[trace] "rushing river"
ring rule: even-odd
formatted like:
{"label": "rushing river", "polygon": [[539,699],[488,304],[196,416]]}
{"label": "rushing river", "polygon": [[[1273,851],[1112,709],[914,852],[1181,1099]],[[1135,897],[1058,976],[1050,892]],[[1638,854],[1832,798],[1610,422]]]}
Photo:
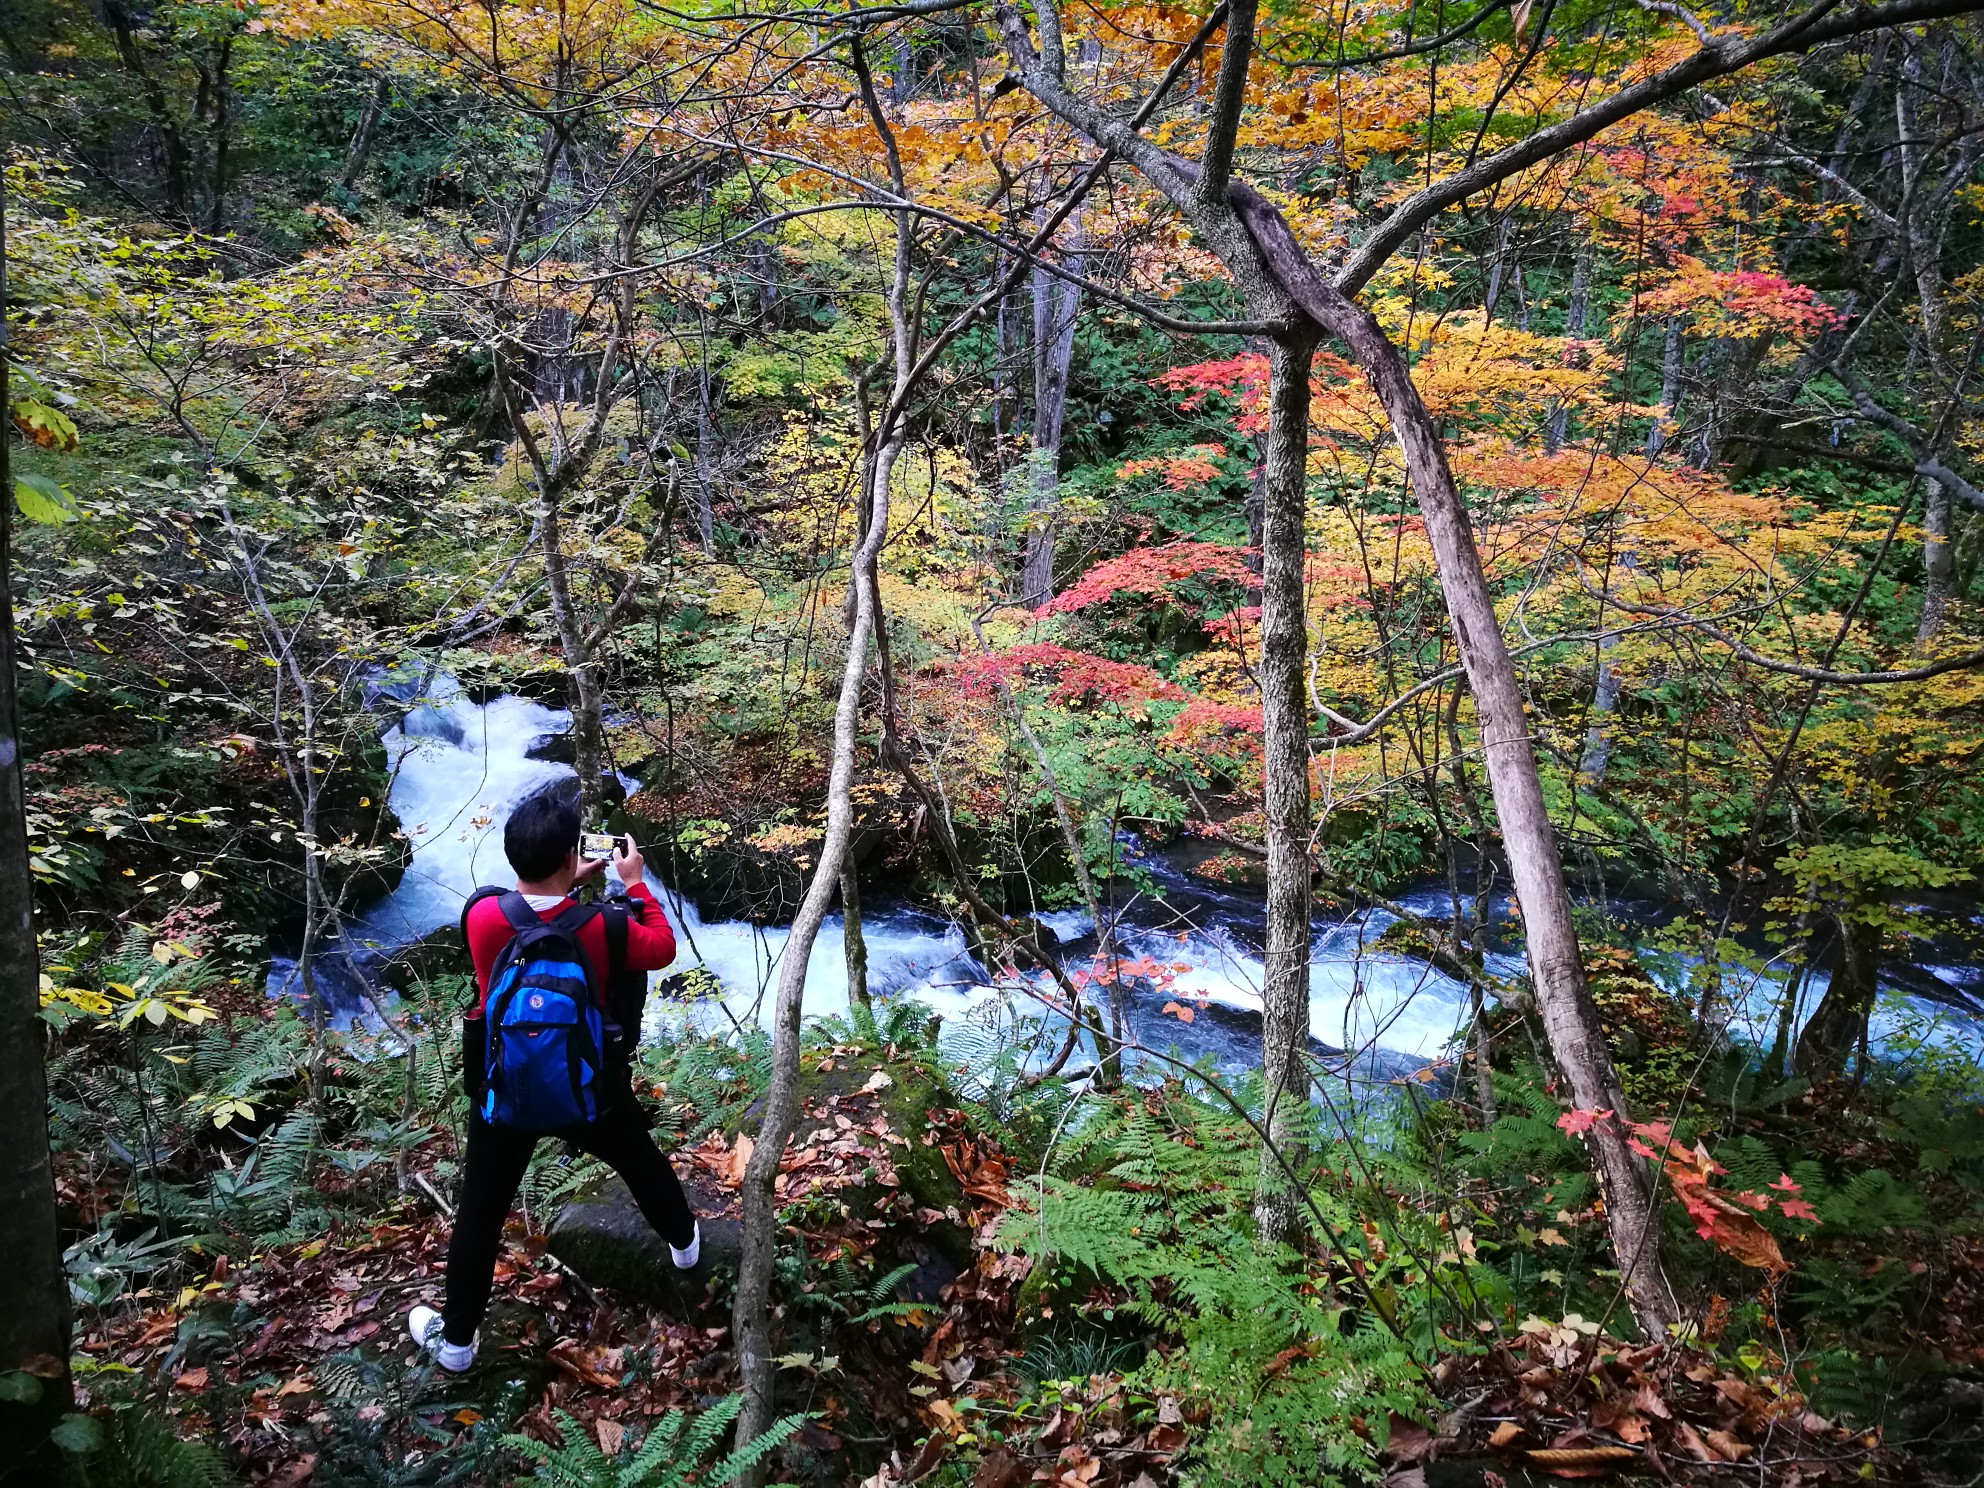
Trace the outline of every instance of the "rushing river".
{"label": "rushing river", "polygon": [[[572,772],[571,766],[530,757],[536,745],[569,729],[569,714],[511,695],[478,705],[442,675],[384,736],[395,770],[390,802],[414,849],[400,887],[363,911],[319,973],[341,1005],[362,1005],[356,982],[370,960],[456,921],[466,896],[479,884],[510,882],[501,833],[514,803]],[[1188,1060],[1209,1055],[1228,1070],[1257,1064],[1264,914],[1259,895],[1211,886],[1155,853],[1134,858],[1143,888],[1118,888],[1111,909],[1119,954],[1158,963],[1172,980],[1162,991],[1142,988],[1128,1000],[1133,1040]],[[1421,962],[1376,947],[1390,916],[1376,912],[1320,917],[1311,928],[1310,1033],[1322,1046],[1354,1051],[1357,1069],[1381,1077],[1413,1069],[1448,1052],[1467,1012],[1466,988]],[[912,997],[942,1015],[956,1042],[984,1041],[1026,998],[994,986],[957,926],[909,906],[863,905],[869,986],[877,998]],[[768,1018],[787,935],[783,928],[702,919],[691,902],[649,877],[677,932],[679,970],[702,967],[722,989],[721,996],[686,1005],[658,996],[650,1000],[650,1031],[685,1022],[707,1028]],[[1875,1029],[1881,1038],[1918,1037],[1973,1051],[1984,1047],[1983,978],[1974,965],[1953,961],[1901,969],[1907,979],[1884,1004]],[[808,969],[804,1008],[809,1015],[845,1014],[848,1001],[841,922],[835,915],[822,928]],[[1752,978],[1734,1013],[1733,1035],[1768,1043],[1780,980],[1768,972]],[[1042,915],[1077,966],[1094,947],[1094,928],[1085,912]],[[1444,888],[1404,895],[1400,906],[1431,919],[1451,913]],[[1519,972],[1519,953],[1490,957],[1492,972]],[[294,978],[293,964],[277,962],[272,990]],[[1816,1004],[1822,982],[1814,978],[1803,1000],[1806,1013]],[[1166,1002],[1193,1010],[1189,1024],[1162,1010]],[[388,687],[381,703],[407,702]]]}

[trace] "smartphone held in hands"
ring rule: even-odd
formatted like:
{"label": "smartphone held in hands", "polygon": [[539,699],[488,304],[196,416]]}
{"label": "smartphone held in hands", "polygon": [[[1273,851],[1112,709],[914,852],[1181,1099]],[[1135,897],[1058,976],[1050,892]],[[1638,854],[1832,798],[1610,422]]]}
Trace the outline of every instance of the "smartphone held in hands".
{"label": "smartphone held in hands", "polygon": [[616,834],[600,832],[581,833],[580,854],[583,860],[607,862],[611,860],[619,849],[622,839]]}

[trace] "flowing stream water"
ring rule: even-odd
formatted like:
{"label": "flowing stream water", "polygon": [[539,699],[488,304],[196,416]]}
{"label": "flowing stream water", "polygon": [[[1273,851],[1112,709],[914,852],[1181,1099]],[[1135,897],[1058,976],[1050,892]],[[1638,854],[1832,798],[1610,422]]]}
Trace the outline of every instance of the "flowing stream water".
{"label": "flowing stream water", "polygon": [[[360,1011],[368,962],[456,921],[466,896],[480,884],[512,881],[502,848],[503,826],[515,802],[572,772],[571,766],[531,757],[536,745],[569,729],[569,714],[513,695],[477,704],[444,675],[384,735],[395,773],[389,801],[414,849],[399,888],[362,911],[343,941],[316,966],[338,1009]],[[1157,854],[1131,847],[1139,889],[1117,888],[1110,909],[1120,956],[1151,959],[1170,979],[1164,987],[1141,985],[1127,1001],[1133,1041],[1180,1059],[1211,1057],[1227,1071],[1258,1064],[1264,908],[1259,894],[1211,886]],[[1448,1054],[1469,1007],[1465,987],[1424,963],[1376,945],[1391,916],[1374,911],[1318,918],[1311,931],[1311,1036],[1321,1045],[1352,1052],[1351,1064],[1366,1077],[1394,1078]],[[975,1023],[987,1035],[1014,1006],[1011,980],[1001,993],[953,923],[911,907],[879,903],[863,906],[869,985],[877,999],[911,997],[944,1016],[946,1029],[962,1041]],[[739,921],[708,921],[651,873],[649,879],[677,931],[679,954],[673,972],[700,967],[711,973],[722,993],[687,1004],[656,996],[649,1001],[650,1030],[685,1024],[708,1028],[769,1017],[787,930]],[[1970,1052],[1984,1047],[1984,976],[1976,966],[1945,956],[1940,963],[1899,969],[1906,978],[1879,1013],[1875,1033],[1884,1040],[1915,1036]],[[809,964],[804,1003],[808,1015],[846,1014],[848,1003],[841,921],[835,915],[822,929]],[[1733,1035],[1768,1044],[1780,981],[1754,976],[1733,1014]],[[1083,964],[1096,942],[1087,913],[1062,911],[1040,917],[1062,940],[1071,965]],[[1452,908],[1445,888],[1403,895],[1399,906],[1426,918],[1444,918]],[[1490,957],[1490,971],[1511,975],[1522,968],[1514,947]],[[272,992],[294,981],[294,963],[278,961],[271,972]],[[379,701],[406,708],[405,690],[385,682]],[[1812,978],[1803,1001],[1806,1013],[1816,1004],[1823,979]],[[1189,1023],[1163,1010],[1166,1003],[1192,1010]]]}

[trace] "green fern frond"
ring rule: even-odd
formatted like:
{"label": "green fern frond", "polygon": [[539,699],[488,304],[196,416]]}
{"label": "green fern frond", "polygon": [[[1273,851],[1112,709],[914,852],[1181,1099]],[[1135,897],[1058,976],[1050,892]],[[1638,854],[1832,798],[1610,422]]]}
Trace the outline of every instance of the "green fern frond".
{"label": "green fern frond", "polygon": [[185,1440],[175,1434],[168,1419],[162,1419],[139,1405],[116,1408],[110,1415],[111,1428],[104,1449],[90,1465],[91,1479],[127,1478],[129,1482],[151,1488],[235,1488],[236,1480],[220,1451],[204,1443]]}
{"label": "green fern frond", "polygon": [[555,1447],[521,1434],[504,1435],[502,1444],[538,1464],[531,1474],[511,1480],[537,1488],[690,1488],[690,1484],[719,1485],[730,1483],[756,1467],[803,1426],[807,1417],[795,1414],[779,1420],[752,1441],[713,1464],[705,1464],[717,1449],[743,1406],[743,1396],[734,1394],[695,1416],[671,1410],[654,1422],[641,1446],[609,1458],[600,1450],[585,1427],[564,1411],[555,1412],[563,1444]]}

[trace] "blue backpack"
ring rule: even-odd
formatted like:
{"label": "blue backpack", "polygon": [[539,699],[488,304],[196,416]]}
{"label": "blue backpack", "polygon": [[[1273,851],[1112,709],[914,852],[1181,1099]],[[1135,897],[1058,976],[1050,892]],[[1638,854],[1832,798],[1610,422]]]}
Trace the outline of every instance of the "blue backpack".
{"label": "blue backpack", "polygon": [[515,932],[491,967],[484,1007],[486,1081],[481,1113],[487,1122],[527,1132],[545,1132],[590,1123],[599,1115],[607,1046],[606,1027],[596,988],[599,982],[578,939],[578,930],[600,911],[594,905],[576,904],[551,920],[543,921],[518,892],[501,893],[498,904]]}

